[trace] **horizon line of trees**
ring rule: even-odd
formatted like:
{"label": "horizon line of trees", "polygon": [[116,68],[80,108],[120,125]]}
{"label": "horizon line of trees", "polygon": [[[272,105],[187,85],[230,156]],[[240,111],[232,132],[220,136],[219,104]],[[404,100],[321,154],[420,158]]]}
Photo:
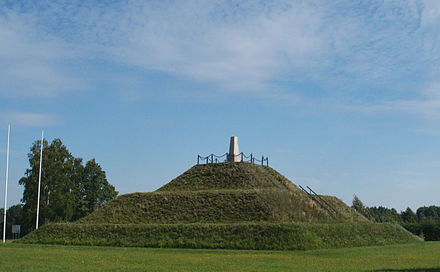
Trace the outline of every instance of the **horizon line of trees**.
{"label": "horizon line of trees", "polygon": [[396,223],[402,226],[412,233],[421,237],[428,241],[436,241],[440,240],[440,207],[435,205],[419,207],[415,212],[409,207],[404,211],[398,212],[393,208],[388,208],[380,206],[378,207],[367,207],[362,202],[355,194],[352,203],[352,207],[366,218],[374,222],[381,223]]}
{"label": "horizon line of trees", "polygon": [[[106,174],[98,163],[92,159],[83,164],[83,159],[74,157],[58,137],[52,141],[50,145],[44,139],[40,198],[39,227],[49,222],[73,222],[91,213],[117,196],[118,194],[114,186],[107,181]],[[29,162],[29,168],[25,170],[25,175],[19,180],[19,184],[24,186],[22,202],[7,209],[7,237],[12,238],[11,229],[13,225],[21,225],[21,237],[35,229],[36,221],[37,198],[41,140],[34,142],[28,154]],[[3,225],[3,215],[0,221]],[[1,228],[1,235],[4,229]]]}

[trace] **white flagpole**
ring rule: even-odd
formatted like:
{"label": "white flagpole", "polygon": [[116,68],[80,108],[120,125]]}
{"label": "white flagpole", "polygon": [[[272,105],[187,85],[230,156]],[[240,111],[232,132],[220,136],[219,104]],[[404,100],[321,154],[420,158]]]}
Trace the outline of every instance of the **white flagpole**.
{"label": "white flagpole", "polygon": [[36,224],[36,228],[38,231],[39,216],[39,212],[40,192],[41,184],[42,166],[42,157],[43,149],[44,131],[42,130],[41,142],[40,147],[40,159],[39,172],[38,189],[37,207]]}
{"label": "white flagpole", "polygon": [[8,125],[8,131],[7,146],[7,150],[6,169],[6,174],[5,189],[4,208],[4,216],[3,235],[3,244],[5,243],[6,229],[6,220],[7,202],[7,194],[8,176],[9,157],[9,150],[10,132],[10,125]]}

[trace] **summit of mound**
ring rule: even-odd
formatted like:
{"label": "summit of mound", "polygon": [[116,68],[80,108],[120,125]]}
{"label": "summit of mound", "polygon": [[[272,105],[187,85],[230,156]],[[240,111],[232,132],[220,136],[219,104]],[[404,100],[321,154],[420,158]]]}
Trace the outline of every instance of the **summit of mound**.
{"label": "summit of mound", "polygon": [[206,164],[197,164],[156,191],[189,191],[212,190],[238,189],[242,190],[251,189],[277,189],[300,192],[299,188],[286,178],[270,167],[257,165],[249,163],[238,163],[224,162],[226,163]]}

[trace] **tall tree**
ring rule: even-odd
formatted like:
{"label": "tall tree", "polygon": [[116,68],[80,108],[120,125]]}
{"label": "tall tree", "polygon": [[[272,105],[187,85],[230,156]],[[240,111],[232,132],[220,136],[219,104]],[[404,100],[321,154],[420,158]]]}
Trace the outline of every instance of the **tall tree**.
{"label": "tall tree", "polygon": [[[8,210],[7,208],[7,214],[6,235],[6,239],[10,239],[13,237],[12,232],[12,226],[15,225],[21,225],[22,219],[23,205],[21,204],[11,206]],[[3,234],[3,216],[4,210],[2,207],[0,210],[0,214],[2,215],[0,220],[1,230],[1,237]]]}
{"label": "tall tree", "polygon": [[[50,145],[44,140],[42,172],[40,204],[40,216],[39,225],[43,225],[47,222],[66,221],[74,221],[91,212],[102,204],[114,198],[117,194],[114,187],[107,182],[104,172],[94,159],[86,164],[85,168],[82,164],[82,158],[74,158],[60,139],[54,139]],[[30,168],[26,170],[24,177],[20,179],[19,184],[23,185],[24,189],[22,201],[24,203],[23,210],[23,219],[24,231],[28,232],[33,229],[35,225],[36,213],[41,141],[36,141],[31,148],[31,152],[28,154],[29,160]],[[88,188],[94,188],[97,188],[92,194]],[[85,203],[95,203],[91,206]]]}
{"label": "tall tree", "polygon": [[371,219],[371,216],[368,209],[359,198],[355,195],[352,201],[352,208],[353,208],[358,212],[368,219]]}
{"label": "tall tree", "polygon": [[108,183],[105,172],[102,169],[100,165],[96,162],[94,158],[86,163],[84,170],[83,183],[82,181],[84,191],[83,192],[85,202],[86,210],[89,214],[90,213],[104,204],[109,200],[113,199],[117,194],[114,187]]}
{"label": "tall tree", "polygon": [[420,223],[429,222],[440,222],[440,207],[436,206],[431,206],[427,207],[425,206],[417,209],[416,213],[418,217]]}
{"label": "tall tree", "polygon": [[406,210],[401,212],[401,215],[400,215],[404,223],[417,223],[418,220],[417,215],[413,212],[411,208],[407,207],[407,209]]}

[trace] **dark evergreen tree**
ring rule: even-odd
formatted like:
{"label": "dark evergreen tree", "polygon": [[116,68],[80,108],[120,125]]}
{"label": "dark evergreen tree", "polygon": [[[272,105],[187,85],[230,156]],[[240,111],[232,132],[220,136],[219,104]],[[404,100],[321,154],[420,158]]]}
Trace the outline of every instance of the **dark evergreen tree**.
{"label": "dark evergreen tree", "polygon": [[[15,225],[22,225],[23,210],[23,206],[22,204],[18,204],[10,207],[7,211],[7,215],[6,234],[6,239],[11,239],[12,237],[12,226]],[[3,228],[4,210],[2,207],[0,210],[1,217],[0,221],[1,229],[0,234],[2,238],[3,235]]]}
{"label": "dark evergreen tree", "polygon": [[408,207],[406,210],[401,212],[401,218],[404,223],[417,223],[418,219],[416,214]]}
{"label": "dark evergreen tree", "polygon": [[370,216],[371,214],[371,219],[377,222],[389,222],[400,223],[402,220],[399,214],[394,208],[390,209],[385,207],[380,206],[378,207],[371,207],[367,208],[369,211]]}
{"label": "dark evergreen tree", "polygon": [[83,173],[83,180],[82,180],[85,209],[88,214],[92,212],[110,200],[114,198],[117,194],[114,187],[108,183],[105,172],[102,169],[100,165],[96,162],[94,158],[86,163]]}
{"label": "dark evergreen tree", "polygon": [[359,198],[355,195],[354,196],[352,203],[352,208],[353,208],[358,212],[368,219],[371,219],[371,216],[368,209]]}
{"label": "dark evergreen tree", "polygon": [[433,223],[435,222],[440,223],[440,207],[436,206],[430,206],[428,207],[422,207],[418,208],[416,212],[418,219],[420,223]]}

